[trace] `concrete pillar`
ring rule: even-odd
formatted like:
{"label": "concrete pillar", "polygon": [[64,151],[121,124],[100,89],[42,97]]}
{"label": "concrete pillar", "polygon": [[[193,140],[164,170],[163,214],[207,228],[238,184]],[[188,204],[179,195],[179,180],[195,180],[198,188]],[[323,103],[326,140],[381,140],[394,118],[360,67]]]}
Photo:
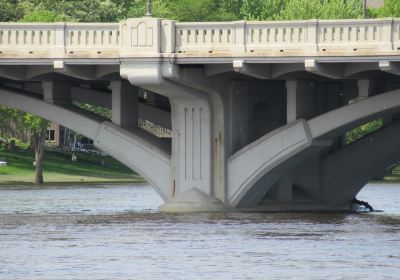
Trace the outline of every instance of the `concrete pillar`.
{"label": "concrete pillar", "polygon": [[358,80],[358,96],[357,101],[360,101],[369,97],[380,93],[385,91],[386,89],[386,84],[384,81],[376,80],[368,80],[362,79],[364,80]]}
{"label": "concrete pillar", "polygon": [[120,126],[129,126],[136,127],[138,124],[138,91],[137,87],[132,86],[128,81],[111,81],[112,95],[112,122]]}
{"label": "concrete pillar", "polygon": [[[250,123],[249,116],[249,100],[248,83],[243,81],[233,81],[231,84],[231,89],[229,95],[229,104],[228,102],[229,117],[230,121],[227,123],[230,125],[229,130],[230,145],[229,154],[232,154],[248,144],[249,142],[250,129],[249,124]],[[264,123],[264,119],[259,121]]]}
{"label": "concrete pillar", "polygon": [[291,201],[293,196],[293,192],[292,188],[293,182],[293,176],[291,171],[289,171],[285,173],[285,174],[278,182],[279,186],[277,190],[276,191],[277,200],[280,201]]}
{"label": "concrete pillar", "polygon": [[211,114],[209,106],[201,99],[190,98],[188,99],[175,99],[171,100],[172,110],[172,126],[173,130],[172,147],[173,183],[173,196],[184,193],[192,189],[197,189],[205,194],[209,195],[213,194],[211,170],[213,166],[211,158],[212,149],[211,122]]}
{"label": "concrete pillar", "polygon": [[59,105],[66,105],[71,103],[71,96],[70,98],[72,84],[71,83],[61,82],[42,82],[43,94],[43,98],[46,102]]}
{"label": "concrete pillar", "polygon": [[301,118],[308,119],[315,115],[314,92],[314,88],[312,82],[293,80],[289,80],[286,82],[287,94],[287,124]]}

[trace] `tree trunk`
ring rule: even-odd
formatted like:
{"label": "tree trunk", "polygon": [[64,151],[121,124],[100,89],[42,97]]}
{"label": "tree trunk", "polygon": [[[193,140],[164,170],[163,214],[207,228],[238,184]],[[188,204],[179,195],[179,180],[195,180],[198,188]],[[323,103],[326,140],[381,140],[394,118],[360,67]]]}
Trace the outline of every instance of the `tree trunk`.
{"label": "tree trunk", "polygon": [[45,141],[47,129],[45,128],[43,129],[39,133],[35,133],[32,137],[34,147],[35,151],[35,185],[39,185],[44,183],[43,176],[42,161],[45,150]]}

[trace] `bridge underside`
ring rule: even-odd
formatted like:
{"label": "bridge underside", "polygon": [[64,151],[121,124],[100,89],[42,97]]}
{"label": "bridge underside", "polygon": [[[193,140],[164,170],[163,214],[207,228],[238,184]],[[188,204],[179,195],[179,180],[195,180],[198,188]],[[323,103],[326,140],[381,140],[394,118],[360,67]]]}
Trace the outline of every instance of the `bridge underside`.
{"label": "bridge underside", "polygon": [[[174,64],[168,59],[138,59],[131,58],[122,61],[110,59],[91,64],[87,61],[68,60],[61,66],[53,61],[42,60],[39,66],[36,61],[0,61],[0,104],[36,114],[74,130],[94,140],[96,146],[139,173],[155,188],[166,203],[161,210],[170,211],[275,210],[350,210],[352,200],[369,179],[380,174],[389,166],[400,160],[400,78],[400,69],[396,63],[385,60],[361,59],[348,59],[344,61],[321,61],[298,59],[280,61],[240,60],[229,58],[212,61],[193,59],[177,59]],[[380,129],[351,143],[346,143],[346,133],[359,126],[378,119],[383,124]],[[82,104],[90,104],[110,110],[110,116],[100,116],[88,111]]]}

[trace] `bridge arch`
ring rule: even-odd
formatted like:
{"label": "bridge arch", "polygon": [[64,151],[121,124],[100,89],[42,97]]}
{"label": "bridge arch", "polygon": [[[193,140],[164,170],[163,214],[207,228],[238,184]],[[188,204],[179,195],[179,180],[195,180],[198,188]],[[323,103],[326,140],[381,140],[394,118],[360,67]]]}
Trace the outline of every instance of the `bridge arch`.
{"label": "bridge arch", "polygon": [[370,179],[378,173],[382,172],[389,166],[400,160],[400,121],[396,121],[395,123],[368,135],[344,147],[335,153],[323,160],[321,164],[321,191],[322,199],[329,204],[342,204],[349,203],[355,196],[366,184]]}
{"label": "bridge arch", "polygon": [[0,104],[12,108],[31,113],[60,124],[77,132],[93,140],[95,146],[129,167],[145,178],[145,180],[151,184],[165,201],[169,199],[172,195],[172,189],[169,184],[170,180],[170,174],[171,162],[167,147],[162,145],[156,141],[155,137],[138,129],[126,130],[94,114],[72,106],[61,106],[48,103],[28,92],[12,88],[4,87],[0,87]]}
{"label": "bridge arch", "polygon": [[240,206],[255,207],[262,198],[260,194],[267,193],[278,180],[270,180],[262,185],[257,184],[258,180],[267,174],[273,178],[277,178],[285,172],[303,160],[330,146],[333,139],[362,124],[380,117],[386,116],[400,111],[400,90],[397,89],[368,98],[356,103],[342,107],[316,117],[308,121],[298,120],[269,133],[245,147],[231,156],[228,162],[228,203],[235,207]]}

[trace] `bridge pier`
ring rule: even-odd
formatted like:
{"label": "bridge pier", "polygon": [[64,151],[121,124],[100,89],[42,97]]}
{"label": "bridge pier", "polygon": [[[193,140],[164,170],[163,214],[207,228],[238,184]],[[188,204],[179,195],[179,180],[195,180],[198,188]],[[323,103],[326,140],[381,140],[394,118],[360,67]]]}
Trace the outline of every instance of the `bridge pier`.
{"label": "bridge pier", "polygon": [[[0,24],[0,104],[27,111],[57,122],[94,140],[94,145],[136,171],[154,187],[166,203],[160,209],[164,211],[287,210],[350,210],[352,198],[373,174],[399,158],[399,150],[394,142],[399,140],[398,123],[400,108],[399,58],[400,42],[398,35],[399,19],[367,20],[272,22],[188,23],[152,18],[138,18],[107,24]],[[383,128],[350,144],[344,141],[346,132],[376,119],[383,119]],[[111,120],[75,106],[75,101],[111,109]],[[172,135],[172,139],[167,139],[139,125],[151,123]],[[25,35],[33,40],[22,40]]]}

